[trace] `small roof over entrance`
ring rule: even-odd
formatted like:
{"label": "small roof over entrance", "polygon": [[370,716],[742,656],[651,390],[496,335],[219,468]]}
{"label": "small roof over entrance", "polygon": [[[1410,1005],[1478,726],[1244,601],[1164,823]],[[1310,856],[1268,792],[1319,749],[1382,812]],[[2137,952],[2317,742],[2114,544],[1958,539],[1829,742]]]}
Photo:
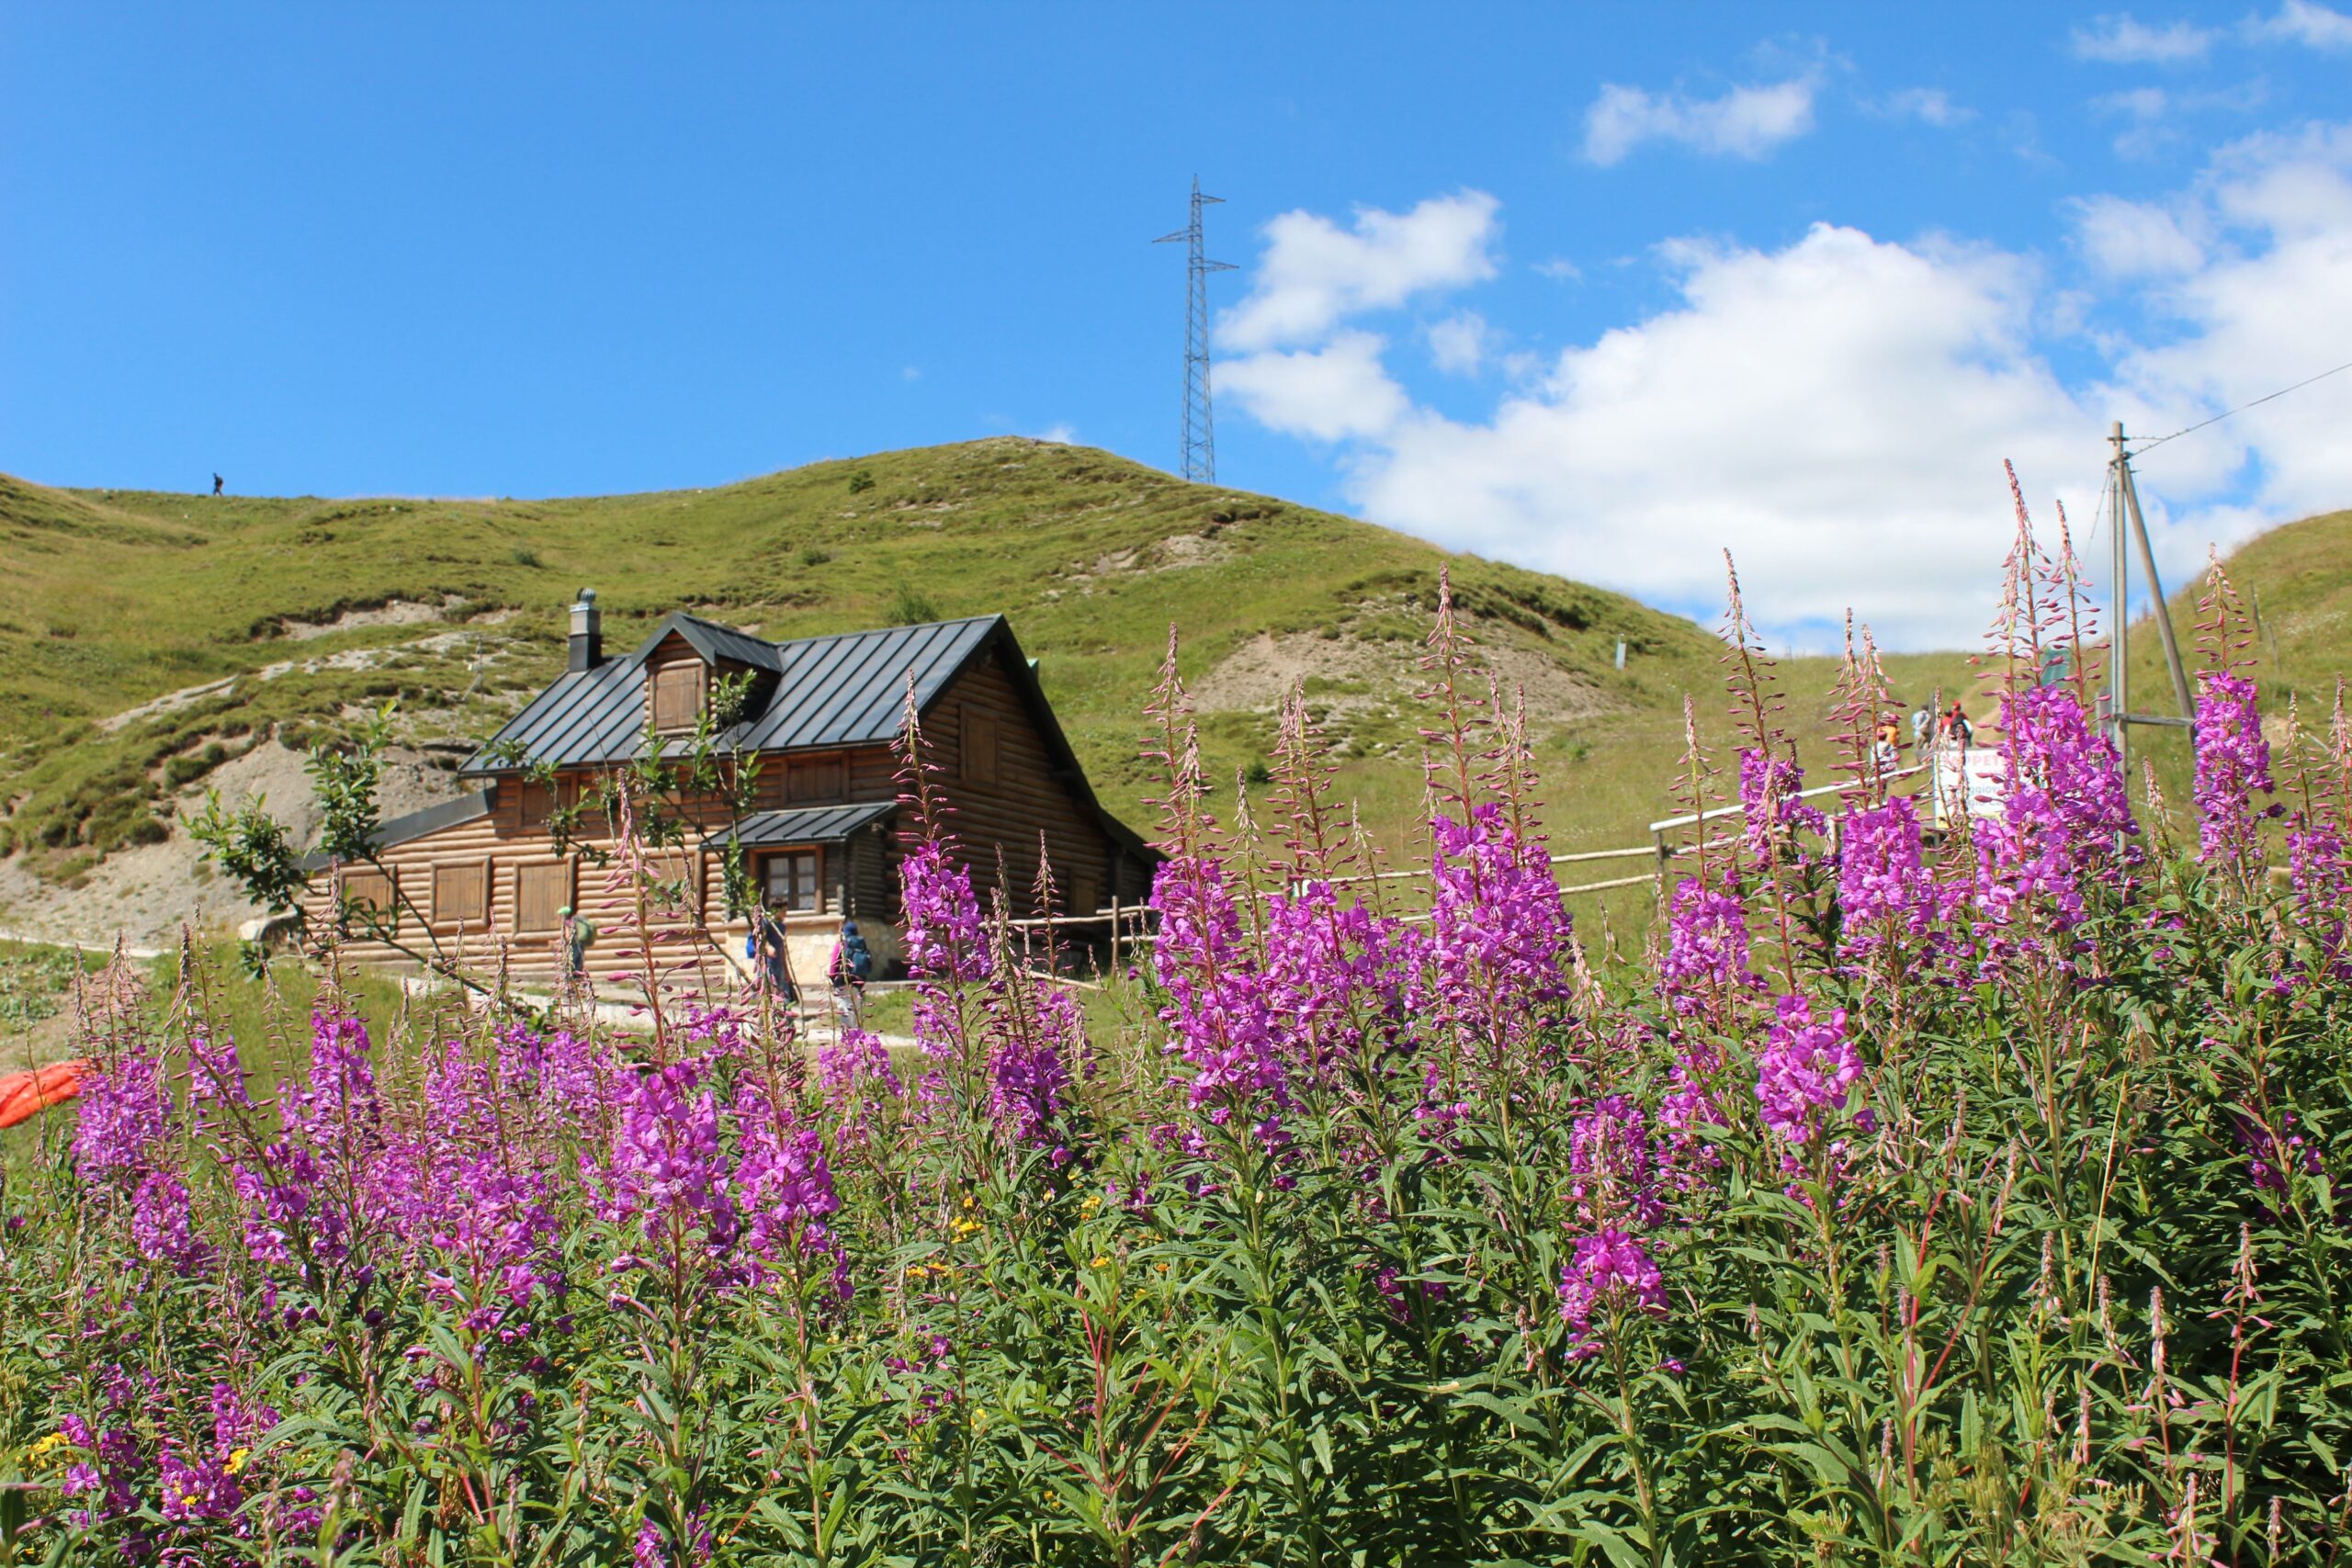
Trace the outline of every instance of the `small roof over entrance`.
{"label": "small roof over entrance", "polygon": [[739,828],[713,836],[708,841],[714,845],[734,841],[752,848],[793,844],[841,843],[859,829],[896,813],[897,802],[872,802],[850,805],[814,807],[757,812],[744,818]]}

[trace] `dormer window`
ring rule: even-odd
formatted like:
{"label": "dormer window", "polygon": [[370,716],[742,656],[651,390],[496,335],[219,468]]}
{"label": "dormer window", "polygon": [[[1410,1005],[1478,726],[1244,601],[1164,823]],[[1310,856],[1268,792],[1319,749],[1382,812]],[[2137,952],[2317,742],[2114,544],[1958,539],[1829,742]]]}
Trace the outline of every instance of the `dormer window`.
{"label": "dormer window", "polygon": [[666,733],[692,730],[702,717],[707,694],[706,667],[698,658],[677,659],[656,667],[652,672],[652,720],[655,729]]}

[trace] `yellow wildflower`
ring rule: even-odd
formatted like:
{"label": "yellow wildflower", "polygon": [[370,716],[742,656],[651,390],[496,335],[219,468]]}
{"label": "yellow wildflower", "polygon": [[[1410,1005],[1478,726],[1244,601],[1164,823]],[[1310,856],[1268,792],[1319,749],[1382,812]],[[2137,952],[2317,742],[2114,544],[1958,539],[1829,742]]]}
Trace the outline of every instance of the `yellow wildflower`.
{"label": "yellow wildflower", "polygon": [[1097,1254],[1091,1261],[1091,1267],[1099,1269],[1109,1266],[1112,1260],[1107,1255]]}
{"label": "yellow wildflower", "polygon": [[240,1447],[233,1450],[228,1457],[225,1466],[226,1472],[231,1474],[239,1473],[244,1466],[250,1454],[250,1448]]}

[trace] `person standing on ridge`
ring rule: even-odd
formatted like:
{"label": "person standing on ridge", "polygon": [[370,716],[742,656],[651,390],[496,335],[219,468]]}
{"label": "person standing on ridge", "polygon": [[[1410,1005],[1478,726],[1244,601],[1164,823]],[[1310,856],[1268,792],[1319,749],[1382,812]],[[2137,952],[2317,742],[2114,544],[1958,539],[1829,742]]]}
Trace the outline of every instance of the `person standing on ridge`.
{"label": "person standing on ridge", "polygon": [[212,476],[213,484],[211,492],[214,497],[221,497],[224,492],[224,481],[222,477],[216,471]]}

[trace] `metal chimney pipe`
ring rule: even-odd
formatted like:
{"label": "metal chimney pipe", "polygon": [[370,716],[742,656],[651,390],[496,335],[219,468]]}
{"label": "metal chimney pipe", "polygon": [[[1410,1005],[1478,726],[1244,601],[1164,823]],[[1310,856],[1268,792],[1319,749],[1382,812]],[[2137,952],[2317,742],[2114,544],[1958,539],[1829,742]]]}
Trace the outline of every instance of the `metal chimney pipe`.
{"label": "metal chimney pipe", "polygon": [[571,607],[568,669],[571,672],[582,672],[595,669],[602,662],[601,615],[594,589],[582,588],[575,604]]}

